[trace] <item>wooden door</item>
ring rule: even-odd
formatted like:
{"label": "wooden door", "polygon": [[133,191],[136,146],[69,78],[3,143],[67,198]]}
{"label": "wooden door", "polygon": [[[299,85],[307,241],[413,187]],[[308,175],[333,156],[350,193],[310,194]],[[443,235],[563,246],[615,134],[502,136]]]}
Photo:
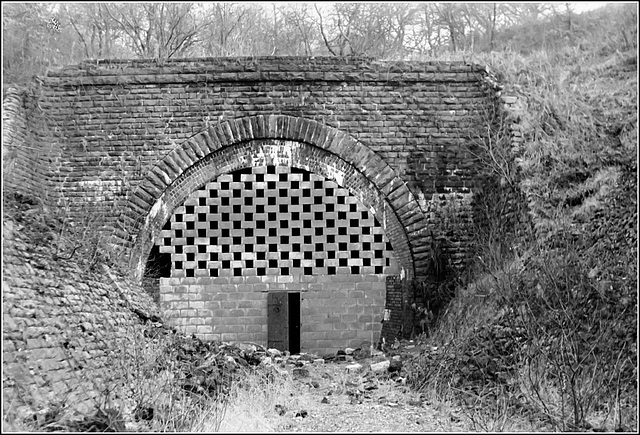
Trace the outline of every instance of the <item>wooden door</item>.
{"label": "wooden door", "polygon": [[268,293],[268,348],[274,348],[282,351],[289,350],[289,321],[288,298],[288,293],[283,292]]}

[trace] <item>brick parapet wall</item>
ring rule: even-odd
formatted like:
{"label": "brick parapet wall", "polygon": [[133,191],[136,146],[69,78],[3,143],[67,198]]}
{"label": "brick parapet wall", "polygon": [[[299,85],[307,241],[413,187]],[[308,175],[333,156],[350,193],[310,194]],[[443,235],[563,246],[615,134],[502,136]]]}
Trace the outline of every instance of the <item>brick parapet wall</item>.
{"label": "brick parapet wall", "polygon": [[[454,74],[449,82],[438,76],[427,75],[414,81],[390,82],[383,64],[375,63],[369,66],[378,79],[369,83],[364,80],[361,72],[348,81],[331,82],[320,79],[307,79],[274,81],[258,79],[246,85],[232,78],[213,86],[206,80],[196,77],[188,84],[157,83],[137,84],[134,79],[141,76],[151,80],[162,75],[163,68],[154,68],[155,74],[143,75],[144,70],[129,67],[110,72],[114,78],[125,82],[129,76],[133,82],[126,86],[101,84],[98,80],[100,70],[86,72],[86,79],[97,81],[84,83],[70,81],[65,84],[57,83],[53,77],[45,77],[41,106],[51,114],[51,121],[68,134],[68,152],[86,150],[84,170],[107,176],[103,171],[118,166],[113,158],[123,158],[122,166],[134,184],[136,172],[142,173],[162,155],[171,150],[183,140],[222,120],[265,114],[281,114],[315,120],[350,134],[377,153],[409,182],[422,183],[420,190],[427,195],[449,188],[471,188],[473,175],[463,173],[472,169],[461,154],[460,145],[474,125],[473,106],[486,102],[487,96],[481,78],[481,69],[461,64],[457,66],[421,64],[424,69],[442,70],[444,74]],[[357,65],[335,63],[331,68],[352,70]],[[470,81],[457,81],[452,78],[461,74]],[[457,174],[446,174],[447,170],[459,169]],[[207,69],[209,65],[197,68]]]}
{"label": "brick parapet wall", "polygon": [[160,278],[160,298],[166,319],[186,334],[195,334],[204,340],[249,341],[267,345],[268,328],[267,315],[267,296],[269,292],[301,292],[301,351],[318,354],[334,353],[340,348],[376,345],[379,340],[385,304],[386,284],[385,275],[313,275],[309,276],[249,276],[205,278]]}
{"label": "brick parapet wall", "polygon": [[462,62],[423,62],[377,61],[372,58],[298,57],[235,57],[229,58],[169,59],[160,64],[150,59],[86,61],[79,64],[47,71],[47,80],[54,85],[103,84],[186,83],[207,81],[214,82],[299,81],[384,82],[445,81],[455,82],[474,81],[486,73],[486,68],[480,65],[472,65]]}

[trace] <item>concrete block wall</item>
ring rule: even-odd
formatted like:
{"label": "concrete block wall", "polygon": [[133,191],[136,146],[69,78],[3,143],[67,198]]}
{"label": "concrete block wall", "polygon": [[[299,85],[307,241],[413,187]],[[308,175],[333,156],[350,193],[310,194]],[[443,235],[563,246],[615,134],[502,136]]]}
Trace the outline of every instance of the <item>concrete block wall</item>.
{"label": "concrete block wall", "polygon": [[176,327],[188,334],[193,334],[205,340],[246,341],[267,345],[268,324],[267,317],[267,296],[269,292],[299,292],[301,296],[301,351],[323,355],[348,347],[376,346],[380,338],[386,298],[386,280],[384,275],[314,275],[310,276],[263,276],[200,278],[162,278],[160,282],[160,297],[164,316]]}
{"label": "concrete block wall", "polygon": [[399,273],[393,249],[380,223],[356,198],[340,185],[319,175],[285,166],[259,166],[222,175],[195,191],[176,209],[156,240],[160,252],[171,254],[171,277],[234,276],[276,276],[365,274],[395,274]]}

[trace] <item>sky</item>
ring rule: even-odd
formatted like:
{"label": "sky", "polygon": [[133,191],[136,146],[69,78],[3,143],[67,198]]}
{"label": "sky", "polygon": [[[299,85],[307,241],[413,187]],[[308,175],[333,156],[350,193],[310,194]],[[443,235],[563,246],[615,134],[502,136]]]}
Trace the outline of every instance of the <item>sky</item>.
{"label": "sky", "polygon": [[579,13],[585,12],[591,10],[593,10],[604,6],[608,3],[606,2],[572,2],[571,4],[575,6],[575,11]]}

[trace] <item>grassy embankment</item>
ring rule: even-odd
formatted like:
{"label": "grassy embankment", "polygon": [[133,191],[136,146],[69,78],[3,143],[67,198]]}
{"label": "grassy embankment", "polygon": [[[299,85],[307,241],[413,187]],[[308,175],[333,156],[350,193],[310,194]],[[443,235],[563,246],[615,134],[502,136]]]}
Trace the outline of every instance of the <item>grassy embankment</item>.
{"label": "grassy embankment", "polygon": [[505,119],[494,119],[492,141],[484,140],[479,144],[492,154],[484,160],[487,170],[507,189],[522,195],[528,206],[528,221],[510,225],[500,215],[501,198],[488,196],[483,204],[490,222],[477,230],[474,266],[469,278],[461,282],[429,341],[439,351],[425,355],[411,369],[412,384],[418,389],[461,404],[478,430],[512,430],[511,422],[526,419],[553,430],[637,430],[637,45],[624,52],[611,36],[616,30],[593,26],[581,41],[553,50],[538,50],[526,55],[503,52],[471,57],[475,62],[487,65],[500,77],[506,91],[520,96],[520,120],[525,140],[523,147],[513,150],[506,139]]}

